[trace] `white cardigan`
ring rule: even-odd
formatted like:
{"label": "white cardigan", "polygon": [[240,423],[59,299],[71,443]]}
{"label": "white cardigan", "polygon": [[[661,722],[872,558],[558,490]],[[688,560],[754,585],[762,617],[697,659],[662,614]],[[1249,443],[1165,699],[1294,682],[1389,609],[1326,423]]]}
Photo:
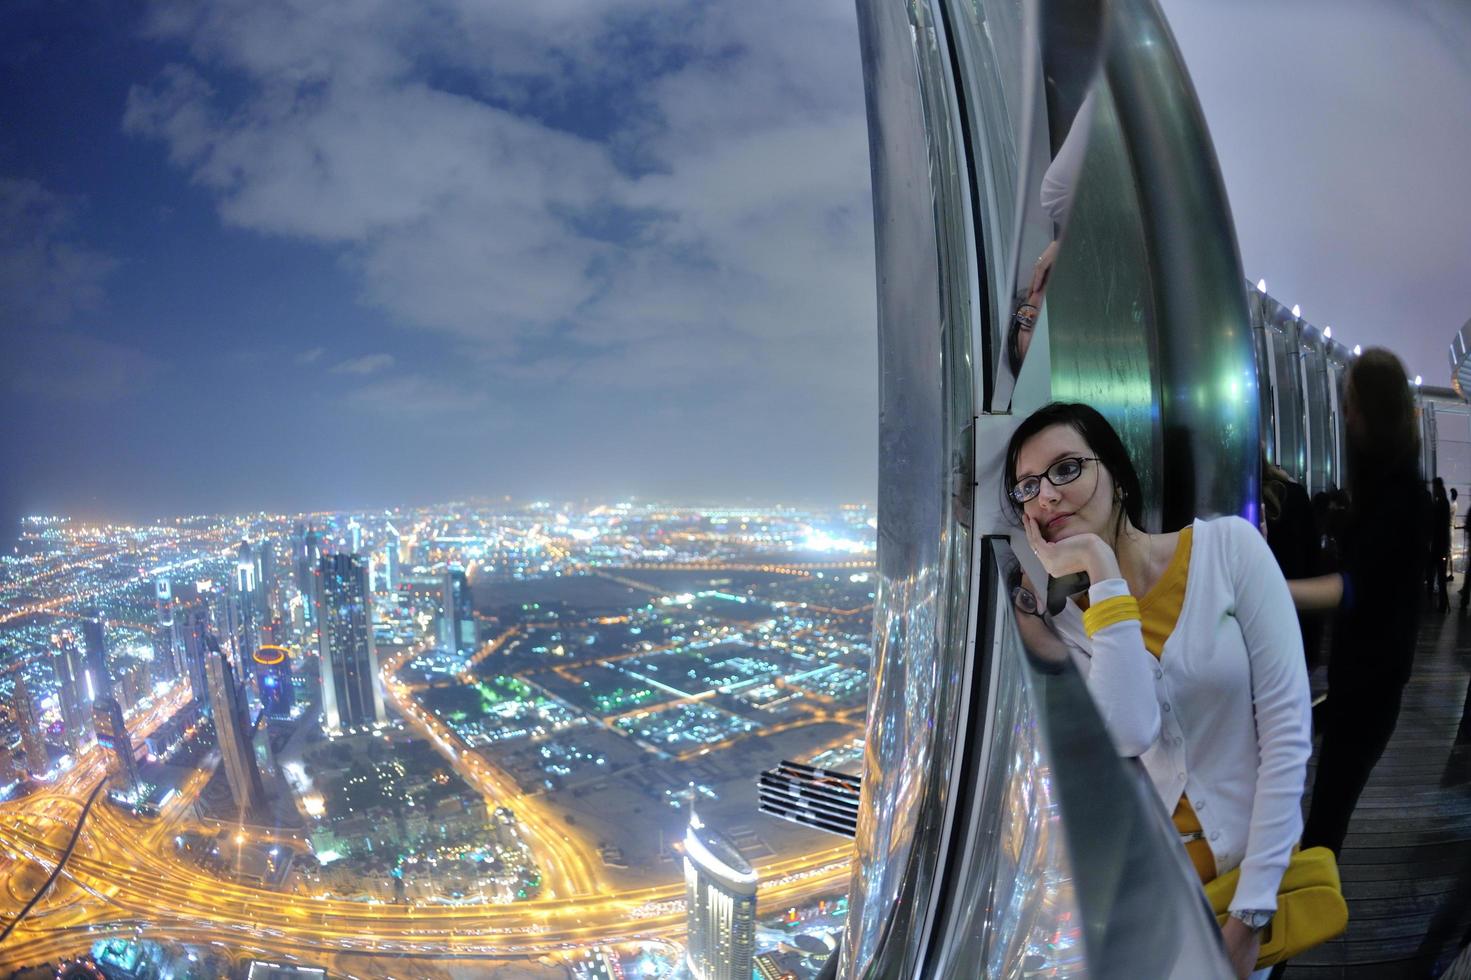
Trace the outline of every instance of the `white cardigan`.
{"label": "white cardigan", "polygon": [[[1242,866],[1232,909],[1275,909],[1278,886],[1303,829],[1300,804],[1310,750],[1311,705],[1302,642],[1293,604],[1273,554],[1257,529],[1236,516],[1195,522],[1185,595],[1176,626],[1157,660],[1145,647],[1138,619],[1109,625],[1087,638],[1079,608],[1072,601],[1056,619],[1121,756],[1140,757],[1164,806],[1171,812],[1184,792],[1196,812],[1220,873]],[[1090,586],[1090,603],[1129,593],[1124,579],[1110,579]]]}

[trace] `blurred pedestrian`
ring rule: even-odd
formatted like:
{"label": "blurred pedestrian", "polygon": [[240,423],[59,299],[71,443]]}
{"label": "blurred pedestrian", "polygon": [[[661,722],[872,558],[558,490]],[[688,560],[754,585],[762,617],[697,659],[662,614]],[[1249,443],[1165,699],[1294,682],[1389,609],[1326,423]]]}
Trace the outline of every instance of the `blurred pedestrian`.
{"label": "blurred pedestrian", "polygon": [[[1288,579],[1313,577],[1328,570],[1323,563],[1322,536],[1319,532],[1312,502],[1303,486],[1293,480],[1283,468],[1272,463],[1263,454],[1261,463],[1263,511],[1268,543],[1283,575]],[[1324,622],[1321,614],[1298,612],[1298,620],[1308,671],[1312,671],[1317,663]]]}
{"label": "blurred pedestrian", "polygon": [[1322,845],[1341,852],[1352,812],[1396,725],[1404,686],[1410,675],[1421,607],[1418,591],[1430,537],[1428,498],[1418,472],[1420,440],[1409,382],[1399,358],[1383,348],[1369,348],[1349,368],[1346,403],[1350,508],[1341,546],[1342,572],[1288,583],[1299,610],[1335,610],[1321,748],[1310,809],[1302,840],[1303,848]]}
{"label": "blurred pedestrian", "polygon": [[1451,535],[1451,506],[1442,477],[1436,476],[1432,482],[1432,509],[1431,562],[1437,612],[1445,612],[1448,608],[1447,583],[1448,578]]}

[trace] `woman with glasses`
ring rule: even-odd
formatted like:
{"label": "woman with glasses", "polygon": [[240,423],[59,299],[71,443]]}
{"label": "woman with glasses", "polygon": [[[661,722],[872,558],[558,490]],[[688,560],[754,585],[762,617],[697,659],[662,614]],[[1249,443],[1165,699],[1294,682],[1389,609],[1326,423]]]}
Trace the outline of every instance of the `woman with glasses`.
{"label": "woman with glasses", "polygon": [[1118,435],[1098,412],[1083,404],[1053,403],[1024,420],[1009,442],[1004,467],[1006,496],[1043,568],[1054,580],[1086,572],[1090,585],[1071,598],[1052,622],[1082,672],[1120,755],[1139,758],[1172,818],[1202,883],[1239,866],[1240,878],[1223,931],[1226,949],[1239,977],[1252,976],[1262,931],[1276,908],[1278,887],[1302,828],[1300,805],[1310,747],[1310,698],[1301,642],[1291,596],[1271,551],[1257,528],[1237,516],[1195,521],[1185,529],[1159,534],[1144,532],[1139,478]]}

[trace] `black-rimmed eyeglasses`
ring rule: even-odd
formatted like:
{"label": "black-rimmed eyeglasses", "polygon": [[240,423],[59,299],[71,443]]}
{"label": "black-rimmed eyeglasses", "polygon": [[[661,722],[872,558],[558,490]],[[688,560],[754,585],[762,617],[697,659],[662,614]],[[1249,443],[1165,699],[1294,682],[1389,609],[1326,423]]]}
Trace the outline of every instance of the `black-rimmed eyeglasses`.
{"label": "black-rimmed eyeglasses", "polygon": [[1044,478],[1055,487],[1061,487],[1078,479],[1082,474],[1085,462],[1098,461],[1098,457],[1066,457],[1051,464],[1043,474],[1026,476],[1019,479],[1008,493],[1011,499],[1018,504],[1023,504],[1038,496]]}
{"label": "black-rimmed eyeglasses", "polygon": [[1011,596],[1014,606],[1020,611],[1025,614],[1043,618],[1043,613],[1034,594],[1024,586],[1018,585],[1012,589]]}

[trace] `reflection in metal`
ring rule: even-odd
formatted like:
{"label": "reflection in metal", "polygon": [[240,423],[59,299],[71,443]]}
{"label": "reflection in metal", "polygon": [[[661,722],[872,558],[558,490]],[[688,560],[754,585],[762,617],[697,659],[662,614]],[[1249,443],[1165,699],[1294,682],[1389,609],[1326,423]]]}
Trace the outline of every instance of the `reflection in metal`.
{"label": "reflection in metal", "polygon": [[762,772],[758,784],[760,810],[783,819],[851,839],[855,835],[861,781],[856,777],[790,761],[783,761],[778,767]]}
{"label": "reflection in metal", "polygon": [[1069,230],[1060,252],[1048,296],[1048,326],[1052,362],[1051,393],[1056,400],[1090,403],[1107,417],[1128,447],[1141,481],[1146,529],[1160,529],[1162,445],[1158,409],[1161,400],[1154,363],[1152,329],[1158,321],[1144,226],[1139,216],[1143,204],[1130,167],[1130,157],[1110,90],[1101,84],[1094,96],[1095,105],[1088,153],[1074,200]]}
{"label": "reflection in metal", "polygon": [[990,552],[982,560],[979,590],[984,618],[993,631],[977,645],[977,665],[971,680],[970,709],[986,712],[987,728],[979,738],[969,738],[962,764],[963,805],[952,886],[937,917],[937,934],[920,975],[928,977],[1033,975],[1044,976],[1085,976],[1082,933],[1063,821],[1044,732],[1047,727],[1035,695],[1037,678],[1030,666],[1005,599],[1011,589],[999,587]]}
{"label": "reflection in metal", "polygon": [[1023,28],[1024,7],[1020,0],[956,4],[950,7],[950,33],[961,104],[960,144],[967,157],[979,276],[977,296],[979,353],[976,361],[984,406],[1009,399],[1010,382],[998,369],[1016,302],[1015,294],[1001,287],[1014,280],[1015,240],[1022,210],[1019,177],[1023,140],[1026,133]]}
{"label": "reflection in metal", "polygon": [[[1114,0],[1114,19],[1104,71],[1140,198],[1140,217],[1147,253],[1155,321],[1143,324],[1151,337],[1158,391],[1162,479],[1158,481],[1161,528],[1175,529],[1202,515],[1240,514],[1256,524],[1258,505],[1258,410],[1252,341],[1238,253],[1226,195],[1202,115],[1176,45],[1154,0]],[[1083,324],[1052,325],[1054,352],[1082,329]]]}

